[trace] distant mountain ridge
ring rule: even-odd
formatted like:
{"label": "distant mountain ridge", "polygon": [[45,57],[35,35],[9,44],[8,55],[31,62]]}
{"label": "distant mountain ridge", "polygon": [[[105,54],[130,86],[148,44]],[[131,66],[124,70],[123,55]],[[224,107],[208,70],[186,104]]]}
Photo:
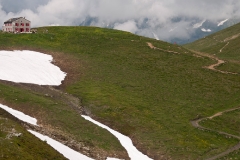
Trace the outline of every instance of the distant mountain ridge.
{"label": "distant mountain ridge", "polygon": [[[218,20],[213,20],[194,18],[190,19],[179,17],[175,18],[173,18],[170,23],[165,25],[161,24],[157,25],[152,28],[149,23],[148,25],[149,19],[145,18],[141,20],[133,20],[133,21],[136,25],[137,29],[136,31],[131,33],[143,36],[149,37],[157,40],[161,40],[166,41],[172,43],[180,44],[184,44],[189,43],[202,38],[216,32],[231,26],[240,22],[240,18],[229,18]],[[101,22],[100,18],[94,17],[87,17],[84,21],[79,24],[79,26],[97,26],[102,28],[106,28],[113,29],[119,24],[122,24],[127,23],[123,21],[119,22]],[[185,36],[181,36],[181,34],[186,34]]]}

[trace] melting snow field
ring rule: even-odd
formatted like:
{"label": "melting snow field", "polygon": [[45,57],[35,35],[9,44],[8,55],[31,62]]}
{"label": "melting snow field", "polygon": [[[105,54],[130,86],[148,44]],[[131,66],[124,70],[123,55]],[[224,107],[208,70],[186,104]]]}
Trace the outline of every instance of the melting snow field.
{"label": "melting snow field", "polygon": [[131,159],[132,160],[150,160],[152,159],[147,156],[143,154],[139,151],[136,148],[133,144],[130,138],[104,125],[94,120],[88,116],[86,116],[82,115],[82,117],[89,121],[90,121],[95,124],[105,129],[106,129],[116,137],[117,137],[120,142],[125,149],[127,150],[128,154]]}
{"label": "melting snow field", "polygon": [[[68,147],[55,140],[54,140],[47,136],[45,136],[37,132],[31,130],[27,130],[31,133],[40,139],[44,141],[48,141],[46,142],[56,150],[62,154],[67,158],[71,160],[94,160],[80,153],[75,151]],[[17,118],[21,120],[30,124],[37,125],[37,121],[36,119],[25,114],[21,112],[8,107],[4,105],[0,104],[0,108],[4,109],[5,110]]]}
{"label": "melting snow field", "polygon": [[[49,55],[37,52],[24,50],[26,51],[0,51],[0,79],[3,80],[10,81],[18,83],[28,83],[42,85],[60,85],[64,79],[67,73],[62,72],[59,67],[56,66],[51,63],[53,59],[51,55]],[[136,148],[132,143],[131,139],[108,127],[94,120],[87,116],[82,116],[87,120],[101,127],[106,129],[118,138],[123,147],[128,151],[129,157],[133,160],[151,160],[149,157],[143,154],[139,151]],[[28,130],[31,133],[42,140],[44,140],[55,149],[71,160],[92,160],[92,159],[82,154],[77,152],[66,146],[48,137],[34,131]],[[37,119],[29,116],[21,112],[8,107],[4,105],[0,104],[0,108],[5,110],[17,118],[23,121],[33,125],[37,125]],[[107,160],[117,160],[116,158],[112,158],[108,157]]]}
{"label": "melting snow field", "polygon": [[64,80],[66,74],[60,70],[60,68],[52,64],[51,62],[53,59],[51,55],[49,55],[38,52],[23,50],[25,51],[0,51],[0,79],[14,82],[19,83],[27,83],[43,85],[60,85],[62,80]]}
{"label": "melting snow field", "polygon": [[198,28],[202,26],[204,22],[205,24],[206,20],[203,20],[202,22],[194,24],[193,27],[194,28]]}
{"label": "melting snow field", "polygon": [[23,121],[33,125],[37,125],[37,119],[36,119],[25,114],[21,112],[8,107],[4,105],[0,104],[0,108],[1,108],[13,115],[15,117]]}
{"label": "melting snow field", "polygon": [[64,155],[64,157],[65,157],[71,160],[94,160],[84,155],[79,153],[80,152],[77,152],[66,146],[55,140],[54,140],[47,136],[45,136],[37,132],[31,130],[27,130],[31,133],[43,141],[45,141],[56,150]]}
{"label": "melting snow field", "polygon": [[221,26],[222,25],[230,19],[226,19],[224,20],[220,22],[219,22],[217,26]]}
{"label": "melting snow field", "polygon": [[211,29],[207,29],[203,28],[201,30],[204,32],[211,32]]}

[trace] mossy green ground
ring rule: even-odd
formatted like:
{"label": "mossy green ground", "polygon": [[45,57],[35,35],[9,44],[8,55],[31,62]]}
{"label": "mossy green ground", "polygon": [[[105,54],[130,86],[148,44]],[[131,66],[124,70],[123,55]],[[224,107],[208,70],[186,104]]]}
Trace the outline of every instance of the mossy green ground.
{"label": "mossy green ground", "polygon": [[[111,152],[122,151],[123,147],[119,143],[116,138],[107,131],[98,127],[90,122],[83,119],[74,109],[69,107],[59,99],[59,100],[54,99],[46,96],[37,92],[31,91],[24,89],[15,87],[11,85],[7,85],[0,82],[0,101],[9,106],[23,112],[28,115],[37,118],[40,123],[50,125],[46,127],[57,128],[63,132],[67,136],[73,137],[74,140],[78,142],[84,143],[86,147],[90,147],[101,150],[101,149],[107,152]],[[101,135],[100,137],[96,135]]]}
{"label": "mossy green ground", "polygon": [[[212,115],[217,112],[227,109],[237,107],[240,103],[240,77],[235,75],[227,75],[202,68],[202,67],[215,62],[207,58],[199,58],[192,56],[191,52],[179,46],[138,36],[125,32],[89,27],[49,27],[45,28],[39,28],[37,34],[0,34],[1,49],[26,49],[47,52],[59,52],[72,57],[82,65],[78,68],[73,68],[76,73],[81,73],[79,78],[70,83],[65,84],[64,90],[81,99],[85,108],[94,118],[131,137],[138,148],[145,153],[156,159],[162,156],[169,157],[173,159],[203,159],[216,155],[239,142],[234,139],[228,139],[223,136],[210,132],[199,130],[193,127],[190,122],[193,119]],[[82,139],[86,139],[90,138],[92,143],[100,148],[105,148],[119,150],[118,144],[116,147],[109,147],[117,142],[113,139],[105,139],[109,144],[101,144],[104,138],[104,134],[99,134],[92,132],[93,126],[79,118],[77,114],[71,112],[66,108],[62,109],[63,106],[58,106],[59,110],[54,108],[50,99],[49,105],[41,104],[36,109],[46,111],[51,110],[51,115],[48,119],[52,126],[58,125],[60,119],[63,124],[63,128],[74,121],[74,124],[81,123],[86,131],[82,134],[80,129],[73,128],[68,128],[68,132],[79,135]],[[158,50],[150,49],[145,42],[150,42],[155,46],[167,50],[175,51],[182,54],[174,54]],[[0,96],[7,99],[8,95],[2,94]],[[67,121],[71,116],[72,121]],[[18,95],[13,93],[11,97]],[[24,103],[30,103],[27,99]],[[70,113],[67,117],[65,113]]]}
{"label": "mossy green ground", "polygon": [[[238,78],[240,73],[240,46],[239,48],[240,40],[240,24],[237,24],[224,30],[204,38],[192,43],[185,45],[185,47],[186,47],[193,50],[203,52],[214,55],[214,56],[219,57],[218,58],[226,61],[226,63],[218,67],[218,69],[232,72],[237,73]],[[212,119],[208,119],[200,123],[203,125],[203,126],[235,135],[239,136],[240,135],[239,124],[240,124],[239,119],[239,110],[238,110],[226,113],[223,114],[223,115],[216,117]],[[235,152],[231,154],[221,159],[239,159],[239,151],[235,151]],[[238,107],[240,105],[236,105],[234,108]],[[231,83],[230,80],[229,83]]]}
{"label": "mossy green ground", "polygon": [[240,159],[240,151],[238,150],[239,151],[235,151],[226,156],[216,159],[218,160],[236,160]]}
{"label": "mossy green ground", "polygon": [[240,115],[240,111],[238,110],[227,113],[224,113],[223,115],[216,117],[212,119],[208,119],[204,121],[201,123],[203,126],[210,127],[215,130],[223,131],[227,133],[234,134],[232,135],[240,136],[240,127],[239,129],[240,123],[240,118],[239,120]]}
{"label": "mossy green ground", "polygon": [[193,50],[203,52],[214,55],[226,61],[228,62],[221,66],[220,65],[219,69],[229,71],[240,73],[240,53],[239,55],[240,49],[239,45],[240,41],[240,24],[238,24],[233,26],[216,33],[199,40],[184,46],[186,47]]}
{"label": "mossy green ground", "polygon": [[[6,112],[2,110],[0,110],[0,126],[1,124],[0,131],[0,159],[9,160],[17,159],[22,160],[30,159],[34,160],[36,159],[40,160],[44,159],[49,160],[55,160],[66,159],[56,151],[47,144],[47,143],[40,140],[30,133],[20,125],[19,121],[11,115]],[[19,136],[15,135],[19,134]]]}

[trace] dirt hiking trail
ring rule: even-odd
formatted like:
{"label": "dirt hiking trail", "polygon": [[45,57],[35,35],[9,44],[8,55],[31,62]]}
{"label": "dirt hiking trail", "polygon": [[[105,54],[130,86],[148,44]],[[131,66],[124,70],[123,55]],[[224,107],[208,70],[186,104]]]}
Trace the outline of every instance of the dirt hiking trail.
{"label": "dirt hiking trail", "polygon": [[159,50],[170,53],[179,54],[181,53],[173,51],[167,50],[163,50],[165,49],[158,48],[152,45],[152,44],[153,43],[147,42],[147,44],[151,49],[155,49]]}
{"label": "dirt hiking trail", "polygon": [[225,63],[227,63],[223,60],[219,59],[219,58],[212,55],[211,55],[204,53],[191,50],[193,52],[198,55],[203,57],[207,57],[215,61],[216,61],[216,63],[208,66],[204,66],[203,68],[205,68],[215,71],[226,74],[232,74],[237,75],[238,73],[231,72],[219,70],[215,68],[217,67]]}
{"label": "dirt hiking trail", "polygon": [[[220,116],[225,113],[230,112],[237,110],[239,110],[240,108],[240,107],[236,108],[230,109],[220,112],[219,112],[211,116],[195,120],[191,121],[191,124],[196,128],[202,129],[203,130],[207,130],[213,132],[215,132],[222,135],[226,135],[224,136],[235,138],[240,140],[240,136],[238,136],[224,132],[215,130],[201,126],[199,123],[204,120],[208,119],[212,119],[216,117]],[[238,144],[219,154],[213,157],[206,159],[209,160],[214,160],[218,158],[220,158],[227,155],[228,154],[236,150],[239,150],[240,148],[240,141]]]}
{"label": "dirt hiking trail", "polygon": [[[240,140],[240,136],[238,136],[224,132],[204,127],[199,124],[202,120],[208,119],[212,119],[216,117],[220,116],[225,113],[234,111],[240,109],[240,107],[236,108],[230,109],[220,112],[219,112],[211,116],[191,121],[192,126],[199,129],[206,130],[213,132],[215,132],[219,134],[238,139]],[[193,56],[198,57],[207,57],[217,62],[213,64],[208,66],[204,66],[203,68],[206,68],[215,71],[225,74],[232,74],[237,75],[238,73],[231,72],[219,70],[215,68],[225,63],[225,61],[220,59],[217,57],[205,53],[199,52],[193,50],[189,50],[192,51],[194,53]],[[214,160],[218,158],[220,158],[227,155],[232,152],[240,149],[240,141],[238,144],[219,154],[206,160]],[[152,43],[147,42],[148,46],[152,49],[157,49],[166,52],[180,54],[180,53],[172,51],[164,50],[156,47],[151,44]],[[220,51],[221,52],[228,44],[229,46],[229,41]],[[231,38],[237,38],[240,34],[238,35]],[[230,40],[232,39],[228,39],[226,40]]]}

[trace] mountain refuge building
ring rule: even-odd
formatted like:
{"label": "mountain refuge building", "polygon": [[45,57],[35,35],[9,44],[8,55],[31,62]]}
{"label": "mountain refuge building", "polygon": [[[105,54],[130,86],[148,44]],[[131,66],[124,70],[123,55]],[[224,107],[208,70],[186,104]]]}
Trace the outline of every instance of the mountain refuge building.
{"label": "mountain refuge building", "polygon": [[29,33],[31,29],[31,22],[28,20],[24,18],[26,17],[20,17],[16,18],[12,18],[4,22],[2,29],[3,32],[21,33]]}

